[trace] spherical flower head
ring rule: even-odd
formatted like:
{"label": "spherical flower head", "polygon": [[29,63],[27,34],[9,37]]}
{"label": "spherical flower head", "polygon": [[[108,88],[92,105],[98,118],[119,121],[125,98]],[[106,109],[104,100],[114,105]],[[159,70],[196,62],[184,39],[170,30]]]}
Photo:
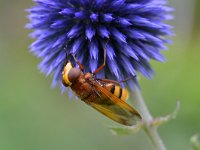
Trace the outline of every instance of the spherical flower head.
{"label": "spherical flower head", "polygon": [[[34,30],[31,34],[31,37],[37,39],[30,47],[32,53],[43,60],[39,65],[40,70],[47,75],[53,74],[53,86],[58,84],[62,85],[62,73],[63,67],[66,61],[66,52],[69,56],[72,52],[83,65],[86,72],[93,72],[103,63],[104,49],[106,49],[106,66],[97,76],[100,78],[105,78],[117,80],[122,80],[128,77],[135,76],[139,72],[149,79],[153,72],[149,62],[153,59],[160,62],[165,61],[164,56],[159,52],[167,48],[163,45],[169,41],[164,38],[167,36],[172,36],[171,27],[163,22],[172,18],[172,16],[168,13],[173,10],[167,6],[167,0],[34,0],[36,5],[29,9],[29,17],[30,22],[27,27]],[[134,83],[135,79],[127,81],[128,86],[131,87]],[[73,62],[73,58],[68,57]]]}

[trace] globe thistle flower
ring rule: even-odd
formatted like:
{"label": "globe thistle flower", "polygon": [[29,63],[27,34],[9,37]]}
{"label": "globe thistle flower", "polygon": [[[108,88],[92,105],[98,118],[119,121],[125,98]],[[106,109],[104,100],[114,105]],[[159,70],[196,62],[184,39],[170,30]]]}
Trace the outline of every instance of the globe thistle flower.
{"label": "globe thistle flower", "polygon": [[[159,52],[167,48],[163,45],[169,41],[164,38],[167,36],[171,36],[171,27],[163,22],[172,18],[172,16],[168,13],[173,10],[167,6],[167,0],[34,0],[36,5],[29,9],[28,8],[30,22],[26,27],[32,29],[31,37],[37,39],[30,47],[32,53],[43,60],[39,65],[39,69],[48,76],[48,75],[53,74],[53,86],[62,83],[62,71],[66,58],[66,54],[74,53],[79,61],[82,63],[85,68],[86,72],[92,72],[103,63],[104,47],[106,50],[106,66],[97,77],[113,79],[118,81],[136,75],[137,71],[149,79],[152,76],[153,70],[150,65],[150,60],[153,59],[160,62],[165,61],[165,57]],[[128,86],[132,87],[134,79],[127,82]]]}

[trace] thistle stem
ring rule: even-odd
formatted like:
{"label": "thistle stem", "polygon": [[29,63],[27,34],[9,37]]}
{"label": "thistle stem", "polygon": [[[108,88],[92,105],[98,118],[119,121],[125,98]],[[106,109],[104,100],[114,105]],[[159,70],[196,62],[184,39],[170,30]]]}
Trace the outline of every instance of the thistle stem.
{"label": "thistle stem", "polygon": [[152,144],[155,150],[166,150],[166,148],[161,138],[160,137],[156,127],[152,125],[151,124],[152,120],[153,122],[153,118],[148,109],[145,103],[141,94],[140,90],[136,87],[134,93],[135,93],[134,95],[135,99],[134,102],[137,106],[138,109],[141,114],[142,118],[143,118],[144,130]]}

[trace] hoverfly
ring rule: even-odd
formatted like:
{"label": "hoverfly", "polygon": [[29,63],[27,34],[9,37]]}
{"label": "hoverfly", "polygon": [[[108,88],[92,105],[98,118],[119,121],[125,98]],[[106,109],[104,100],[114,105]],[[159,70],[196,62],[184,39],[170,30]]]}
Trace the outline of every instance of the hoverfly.
{"label": "hoverfly", "polygon": [[141,117],[139,113],[131,106],[125,102],[128,98],[128,92],[126,89],[122,89],[119,85],[119,82],[113,80],[103,79],[98,79],[94,76],[98,73],[105,67],[106,61],[106,51],[104,48],[104,63],[92,73],[88,73],[84,74],[84,68],[82,64],[77,60],[73,54],[72,55],[76,63],[78,64],[79,68],[75,68],[69,60],[64,67],[62,74],[63,85],[67,87],[69,86],[72,90],[81,100],[109,118],[119,123],[124,125],[129,126],[135,125],[137,121],[141,119]]}

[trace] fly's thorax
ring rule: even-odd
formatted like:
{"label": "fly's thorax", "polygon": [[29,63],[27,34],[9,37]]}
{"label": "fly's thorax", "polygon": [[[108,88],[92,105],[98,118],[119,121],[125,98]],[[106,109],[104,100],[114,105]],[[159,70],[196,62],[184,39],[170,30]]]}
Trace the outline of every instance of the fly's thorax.
{"label": "fly's thorax", "polygon": [[66,86],[70,86],[74,83],[73,82],[77,80],[81,74],[81,70],[77,68],[72,67],[71,61],[70,63],[69,61],[64,68],[63,73],[62,72],[63,78],[62,76],[63,80],[63,84]]}
{"label": "fly's thorax", "polygon": [[87,73],[84,75],[85,79],[89,79],[93,77],[94,76],[90,73]]}

